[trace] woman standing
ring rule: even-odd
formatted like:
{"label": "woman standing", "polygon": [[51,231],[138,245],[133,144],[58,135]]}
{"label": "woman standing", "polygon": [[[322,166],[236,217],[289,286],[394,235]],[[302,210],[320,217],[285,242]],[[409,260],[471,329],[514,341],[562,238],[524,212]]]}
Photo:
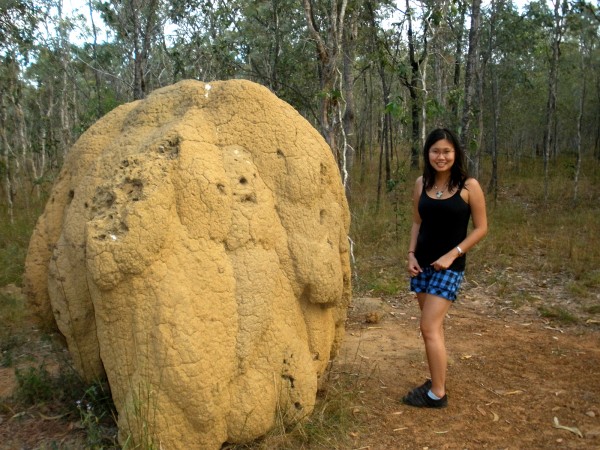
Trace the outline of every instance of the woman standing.
{"label": "woman standing", "polygon": [[[403,399],[404,404],[420,407],[447,407],[446,382],[447,360],[443,327],[444,319],[456,295],[464,276],[466,253],[487,234],[487,221],[484,195],[478,181],[467,176],[465,156],[455,135],[447,129],[436,129],[429,134],[424,146],[424,174],[416,180],[413,198],[413,219],[408,256],[408,268],[411,290],[416,293],[421,313],[420,327],[425,346],[431,379],[408,393]],[[473,230],[468,234],[468,224],[472,216]]]}

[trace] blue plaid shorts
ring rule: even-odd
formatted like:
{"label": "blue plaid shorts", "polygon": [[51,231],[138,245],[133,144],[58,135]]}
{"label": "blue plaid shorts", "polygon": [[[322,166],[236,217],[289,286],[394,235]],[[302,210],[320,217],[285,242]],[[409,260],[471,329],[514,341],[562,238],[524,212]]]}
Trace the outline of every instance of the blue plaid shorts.
{"label": "blue plaid shorts", "polygon": [[426,293],[444,298],[453,301],[457,299],[457,293],[464,278],[464,271],[443,270],[437,271],[432,266],[427,266],[417,276],[410,278],[410,290],[416,293]]}

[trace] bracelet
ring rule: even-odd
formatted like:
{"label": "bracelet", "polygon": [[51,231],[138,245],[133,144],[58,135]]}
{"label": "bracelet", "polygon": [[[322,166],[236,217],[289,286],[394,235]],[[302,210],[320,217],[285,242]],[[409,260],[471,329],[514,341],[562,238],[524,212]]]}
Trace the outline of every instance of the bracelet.
{"label": "bracelet", "polygon": [[408,254],[412,254],[410,253],[414,254],[416,252],[412,251],[408,251]]}
{"label": "bracelet", "polygon": [[460,247],[458,246],[456,246],[456,250],[458,251],[459,255],[459,257],[464,255],[464,253]]}

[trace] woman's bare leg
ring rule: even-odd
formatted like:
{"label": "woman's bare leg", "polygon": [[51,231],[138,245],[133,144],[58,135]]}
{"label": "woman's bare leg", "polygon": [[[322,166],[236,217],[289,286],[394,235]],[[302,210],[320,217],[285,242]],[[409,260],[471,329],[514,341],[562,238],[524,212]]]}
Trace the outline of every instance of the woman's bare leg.
{"label": "woman's bare leg", "polygon": [[431,376],[432,384],[431,390],[437,396],[441,398],[445,395],[445,391],[447,364],[447,356],[445,344],[444,330],[443,326],[445,317],[452,303],[451,301],[440,297],[429,294],[421,293],[417,295],[421,312],[421,319],[420,326],[424,342]]}

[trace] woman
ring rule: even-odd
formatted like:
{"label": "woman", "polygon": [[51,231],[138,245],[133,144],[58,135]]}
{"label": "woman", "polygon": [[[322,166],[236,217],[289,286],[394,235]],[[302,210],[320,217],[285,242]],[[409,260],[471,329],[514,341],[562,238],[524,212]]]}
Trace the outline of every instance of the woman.
{"label": "woman", "polygon": [[[420,326],[425,346],[431,379],[408,393],[403,399],[404,404],[420,407],[447,407],[446,383],[447,357],[444,338],[443,322],[463,279],[466,259],[465,254],[487,234],[487,221],[484,194],[476,179],[468,177],[465,165],[465,156],[455,135],[447,129],[436,129],[429,134],[424,146],[424,166],[423,175],[417,179],[413,196],[413,221],[408,252],[408,271],[411,278],[410,287],[416,294],[421,312]],[[474,226],[471,232],[467,233],[470,216]]]}

